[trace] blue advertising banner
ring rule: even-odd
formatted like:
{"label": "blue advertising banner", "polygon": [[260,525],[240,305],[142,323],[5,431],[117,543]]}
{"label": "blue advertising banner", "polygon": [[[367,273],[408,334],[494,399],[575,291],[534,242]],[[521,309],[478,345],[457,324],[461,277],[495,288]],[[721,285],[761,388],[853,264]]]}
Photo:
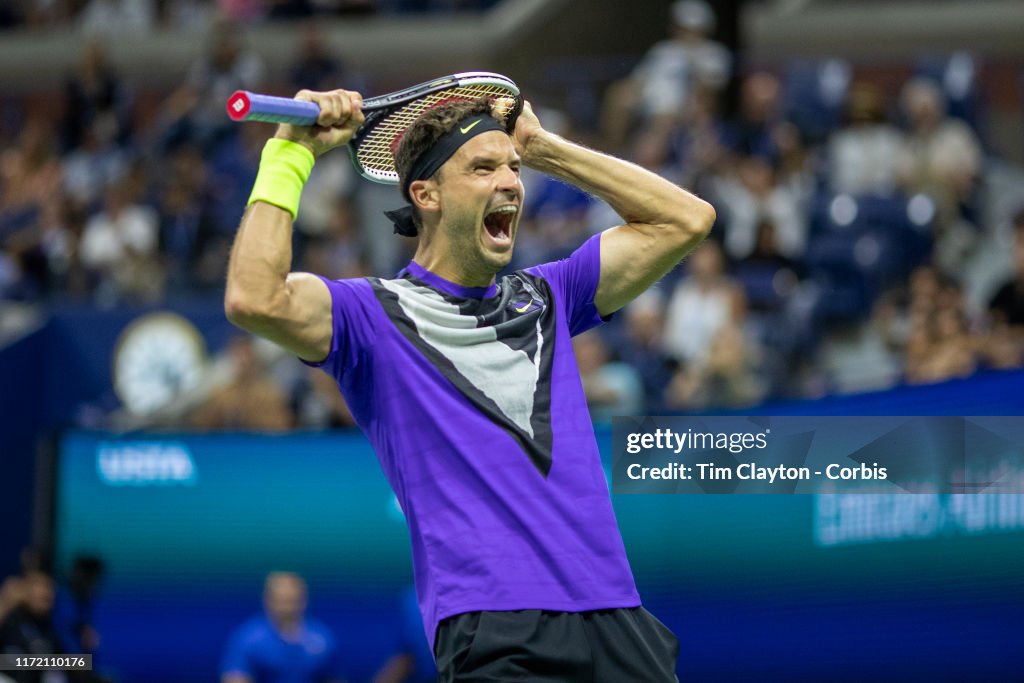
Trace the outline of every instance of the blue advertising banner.
{"label": "blue advertising banner", "polygon": [[[57,576],[67,576],[78,557],[94,557],[106,567],[90,614],[101,641],[93,661],[95,672],[121,682],[167,683],[218,680],[223,653],[233,629],[261,610],[262,581],[268,571],[292,570],[306,577],[310,591],[309,613],[335,632],[348,682],[371,682],[395,653],[407,651],[412,636],[426,642],[416,609],[407,606],[412,572],[406,523],[366,439],[357,432],[270,436],[245,434],[129,434],[69,431],[61,441],[55,509],[55,556]],[[637,585],[646,606],[683,642],[678,671],[681,680],[1017,680],[1024,609],[1024,495],[859,495],[833,494],[817,496],[613,495],[613,505]],[[612,428],[599,424],[595,431],[610,480],[612,471]]]}

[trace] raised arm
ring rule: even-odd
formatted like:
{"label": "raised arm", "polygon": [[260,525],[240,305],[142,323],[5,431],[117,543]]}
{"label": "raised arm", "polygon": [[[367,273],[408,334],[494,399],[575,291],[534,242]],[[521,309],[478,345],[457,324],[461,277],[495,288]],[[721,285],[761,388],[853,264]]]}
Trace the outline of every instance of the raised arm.
{"label": "raised arm", "polygon": [[240,225],[230,256],[225,297],[225,311],[229,320],[238,327],[273,341],[304,359],[321,361],[329,354],[332,332],[331,295],[323,281],[309,273],[291,273],[293,212],[297,210],[299,192],[315,158],[335,147],[346,144],[362,122],[361,97],[358,93],[337,90],[328,93],[300,92],[295,98],[317,102],[321,110],[317,125],[309,127],[280,125],[274,137],[284,143],[271,143],[265,148],[253,197]]}
{"label": "raised arm", "polygon": [[544,130],[527,103],[516,125],[515,142],[524,164],[569,183],[606,201],[627,223],[602,232],[600,278],[595,300],[596,307],[603,316],[621,308],[662,277],[707,236],[715,219],[715,210],[710,204],[657,175],[629,162],[582,147]]}

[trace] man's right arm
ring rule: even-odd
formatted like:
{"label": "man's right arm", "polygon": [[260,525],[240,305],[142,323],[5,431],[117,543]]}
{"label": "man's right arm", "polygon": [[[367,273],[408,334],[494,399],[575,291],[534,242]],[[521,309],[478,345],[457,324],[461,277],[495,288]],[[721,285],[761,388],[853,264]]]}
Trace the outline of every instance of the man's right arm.
{"label": "man's right arm", "polygon": [[[276,343],[306,360],[321,361],[329,354],[332,338],[331,295],[325,283],[313,274],[291,272],[292,212],[271,202],[259,199],[250,205],[243,218],[231,252],[225,296],[225,311],[229,320],[237,326]],[[363,121],[359,93],[337,90],[327,93],[300,92],[295,98],[316,102],[322,110],[316,126],[307,127],[280,125],[274,137],[300,145],[315,158],[333,148],[347,143]]]}
{"label": "man's right arm", "polygon": [[228,319],[236,326],[274,342],[307,361],[322,361],[329,353],[332,331],[331,296],[326,284],[317,277],[307,273],[290,273],[292,221],[289,211],[257,200],[246,211],[233,246],[229,264],[225,301],[225,311]]}

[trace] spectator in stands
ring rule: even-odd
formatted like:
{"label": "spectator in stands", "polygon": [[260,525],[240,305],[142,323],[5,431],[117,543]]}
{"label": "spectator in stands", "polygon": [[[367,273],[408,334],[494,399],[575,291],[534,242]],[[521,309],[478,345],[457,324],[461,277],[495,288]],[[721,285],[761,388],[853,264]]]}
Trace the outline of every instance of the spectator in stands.
{"label": "spectator in stands", "polygon": [[136,201],[133,180],[128,176],[107,186],[103,208],[88,219],[82,239],[81,248],[82,263],[98,280],[98,296],[107,303],[124,298],[131,300],[156,301],[162,295],[163,279],[157,258],[159,234],[158,215],[152,208]]}
{"label": "spectator in stands", "polygon": [[876,300],[872,311],[871,332],[876,335],[881,344],[888,352],[904,357],[913,330],[917,335],[916,343],[920,344],[923,340],[921,333],[927,327],[926,322],[937,310],[939,300],[943,295],[944,283],[948,280],[932,265],[923,265],[913,270],[907,280],[883,292]]}
{"label": "spectator in stands", "polygon": [[[663,143],[676,167],[676,179],[680,185],[690,188],[702,195],[713,196],[712,180],[716,175],[726,171],[725,165],[730,161],[728,152],[722,144],[718,108],[717,95],[710,90],[704,89],[694,93],[687,106],[686,123],[675,127]],[[637,159],[638,163],[643,163],[642,159]]]}
{"label": "spectator in stands", "polygon": [[889,196],[896,192],[898,163],[905,143],[901,131],[889,122],[884,94],[877,86],[867,83],[856,83],[849,89],[845,112],[845,125],[831,135],[828,141],[826,154],[830,191],[855,195],[866,194]]}
{"label": "spectator in stands", "polygon": [[759,71],[748,75],[743,80],[740,93],[739,111],[734,118],[722,124],[720,133],[721,143],[737,158],[754,156],[769,159],[773,161],[777,160],[778,152],[776,145],[777,129],[783,123],[782,114],[781,88],[777,76],[765,71]]}
{"label": "spectator in stands", "polygon": [[270,376],[257,353],[252,337],[240,334],[231,341],[228,351],[231,364],[231,375],[227,384],[214,392],[209,398],[195,409],[191,424],[198,429],[211,430],[244,430],[279,431],[289,429],[295,421],[284,393]]}
{"label": "spectator in stands", "polygon": [[819,152],[817,147],[809,145],[804,134],[798,126],[791,122],[785,120],[773,128],[774,146],[777,152],[777,183],[786,189],[796,200],[802,211],[806,215],[810,201],[817,189],[818,181]]}
{"label": "spectator in stands", "polygon": [[994,319],[1003,321],[1010,326],[1016,328],[1020,333],[1024,333],[1024,208],[1014,216],[1013,222],[1014,226],[1013,272],[1010,278],[1000,286],[989,302],[989,313]]}
{"label": "spectator in stands", "polygon": [[243,34],[239,26],[228,21],[220,21],[213,26],[207,39],[207,48],[203,55],[192,64],[187,80],[168,99],[164,107],[168,115],[163,123],[165,142],[169,147],[181,141],[193,142],[204,148],[236,133],[238,127],[225,116],[224,104],[234,91],[244,89],[259,92],[262,88],[265,69],[264,63],[257,53],[245,47]]}
{"label": "spectator in stands", "polygon": [[754,246],[749,256],[736,264],[734,268],[734,276],[743,287],[746,300],[751,308],[759,312],[773,315],[782,313],[789,297],[798,285],[802,269],[799,262],[786,256],[779,247],[775,224],[769,219],[762,219],[755,229]]}
{"label": "spectator in stands", "polygon": [[62,643],[73,653],[82,654],[91,654],[93,658],[93,668],[98,669],[100,665],[98,651],[101,639],[95,625],[95,614],[98,589],[104,573],[103,561],[94,556],[76,556],[73,561],[70,575],[65,586],[58,589],[54,609],[54,621]]}
{"label": "spectator in stands", "polygon": [[44,205],[58,194],[62,178],[63,164],[56,152],[56,137],[53,127],[46,121],[37,119],[26,122],[14,145],[0,153],[0,237],[30,224]]}
{"label": "spectator in stands", "polygon": [[79,145],[64,156],[63,192],[83,210],[92,212],[102,200],[105,188],[117,182],[128,173],[130,162],[127,151],[118,146],[115,136],[116,128],[106,125],[102,119],[93,119],[82,132],[82,137]]}
{"label": "spectator in stands", "polygon": [[665,389],[677,363],[665,353],[663,342],[664,318],[664,298],[658,290],[652,288],[626,306],[623,312],[622,320],[624,329],[616,340],[615,349],[622,361],[629,364],[638,373],[643,386],[645,412],[657,415],[662,409]]}
{"label": "spectator in stands", "polygon": [[706,357],[702,361],[682,365],[673,377],[666,391],[666,405],[672,409],[704,409],[710,407],[739,407],[754,404],[764,398],[766,390],[756,371],[760,358],[760,350],[745,337],[743,313],[739,313],[727,320],[714,336]]}
{"label": "spectator in stands", "polygon": [[725,248],[731,258],[738,260],[750,257],[757,243],[759,225],[767,221],[774,227],[770,234],[774,241],[773,250],[790,259],[798,259],[803,255],[807,237],[806,217],[798,197],[790,186],[778,184],[775,162],[772,157],[759,155],[743,157],[738,162],[735,174],[719,176],[714,183],[715,197],[719,199],[724,210],[723,231]]}
{"label": "spectator in stands", "polygon": [[909,281],[909,315],[921,318],[926,317],[937,310],[938,302],[942,296],[945,287],[951,286],[946,277],[933,265],[925,265],[917,268],[911,273]]}
{"label": "spectator in stands", "polygon": [[64,111],[62,125],[62,141],[64,150],[73,150],[82,146],[87,131],[95,125],[99,130],[98,136],[122,146],[129,143],[132,126],[130,102],[126,86],[110,64],[104,43],[93,39],[85,47],[78,65],[67,81],[65,88]]}
{"label": "spectator in stands", "polygon": [[608,421],[615,416],[643,414],[643,383],[636,369],[626,363],[611,360],[610,351],[598,332],[593,330],[573,337],[573,346],[591,418],[595,421]]}
{"label": "spectator in stands", "polygon": [[666,389],[665,402],[670,410],[707,408],[716,405],[731,407],[753,403],[763,396],[764,391],[755,373],[758,354],[756,346],[746,339],[744,330],[745,302],[741,288],[725,273],[725,258],[718,243],[709,240],[695,251],[687,262],[688,274],[672,294],[666,321],[666,347],[679,361],[679,367]]}
{"label": "spectator in stands", "polygon": [[969,375],[977,368],[978,360],[975,350],[977,343],[972,337],[969,330],[962,288],[956,280],[931,266],[922,266],[913,272],[910,277],[906,340],[904,351],[904,376],[909,383],[932,383]]}
{"label": "spectator in stands", "polygon": [[0,153],[0,299],[37,300],[47,292],[50,282],[46,253],[42,243],[42,226],[49,209],[59,198],[59,189],[63,172],[61,161],[55,152],[55,134],[52,126],[46,120],[36,120],[27,123],[13,145]]}
{"label": "spectator in stands", "polygon": [[906,352],[906,378],[909,383],[933,383],[955,378],[967,377],[977,369],[977,361],[974,351],[974,344],[968,332],[967,326],[962,314],[952,307],[943,307],[925,319],[915,321],[915,326],[911,329]]}
{"label": "spectator in stands", "polygon": [[715,29],[715,15],[705,0],[678,0],[671,5],[671,37],[654,45],[629,77],[612,85],[609,89],[602,114],[602,126],[606,146],[611,149],[621,149],[633,130],[668,130],[680,122],[690,100],[699,89],[708,89],[717,93],[727,84],[732,69],[732,56],[726,47],[710,38]]}
{"label": "spectator in stands", "polygon": [[303,368],[300,377],[290,392],[298,425],[304,428],[327,429],[354,427],[356,423],[344,399],[329,376],[313,368]]}
{"label": "spectator in stands", "polygon": [[264,614],[253,618],[241,625],[230,638],[221,666],[221,683],[287,682],[292,683],[327,683],[341,680],[335,637],[327,627],[315,619],[306,616],[308,598],[306,582],[299,575],[289,572],[272,572],[266,578],[263,596]]}
{"label": "spectator in stands", "polygon": [[4,578],[0,585],[0,626],[4,623],[8,615],[20,607],[23,599],[24,591],[24,579],[20,576],[17,575]]}
{"label": "spectator in stands", "polygon": [[83,300],[89,297],[92,285],[88,271],[82,261],[80,247],[87,217],[87,213],[66,197],[61,196],[45,206],[37,227],[40,247],[47,264],[46,284],[45,289],[47,293],[59,298]]}
{"label": "spectator in stands", "polygon": [[[0,626],[0,652],[9,655],[31,655],[62,654],[67,652],[53,624],[53,611],[55,595],[55,585],[51,576],[40,570],[27,571],[15,584],[8,584],[8,601],[13,600],[14,607],[10,609]],[[24,671],[11,674],[16,683],[48,683],[56,679],[44,671]]]}
{"label": "spectator in stands", "polygon": [[[334,235],[363,242],[362,236],[358,234],[361,230],[358,215],[358,209],[351,199],[356,189],[358,178],[349,159],[343,155],[325,158],[323,167],[317,167],[317,174],[312,175],[303,192],[303,212],[295,225],[301,239],[314,238]],[[353,224],[355,228],[354,232],[347,229]]]}
{"label": "spectator in stands", "polygon": [[758,225],[755,246],[750,256],[734,264],[732,274],[743,289],[747,310],[745,331],[750,340],[761,349],[758,373],[771,393],[785,396],[796,384],[797,368],[807,363],[807,351],[815,346],[817,331],[813,322],[813,305],[817,295],[814,287],[804,280],[804,269],[798,260],[788,258],[778,249],[774,223],[765,219]]}
{"label": "spectator in stands", "polygon": [[974,132],[961,120],[947,116],[945,98],[937,85],[925,79],[913,79],[904,86],[901,96],[901,104],[910,128],[898,165],[899,180],[907,193],[924,193],[931,196],[937,206],[935,245],[936,263],[951,271],[959,270],[965,254],[973,244],[975,233],[968,220],[976,211],[976,188],[982,168],[982,147]]}
{"label": "spectator in stands", "polygon": [[682,364],[699,366],[706,363],[715,339],[724,328],[740,319],[745,304],[741,288],[726,272],[724,255],[719,244],[713,240],[707,240],[691,254],[686,263],[687,274],[674,288],[667,307],[664,337],[665,352]]}
{"label": "spectator in stands", "polygon": [[315,21],[304,25],[299,41],[298,55],[289,68],[289,85],[294,92],[303,89],[325,91],[341,87],[360,92],[367,92],[367,84],[365,76],[347,67],[340,57],[332,52],[325,40],[323,32]]}
{"label": "spectator in stands", "polygon": [[992,368],[1004,369],[1024,367],[1024,208],[1015,214],[1013,218],[1014,232],[1013,261],[1013,270],[1009,278],[998,288],[988,303],[987,328],[979,341],[979,353],[985,365]]}
{"label": "spectator in stands", "polygon": [[[0,239],[0,295],[0,299],[6,299],[33,302],[48,293],[51,283],[49,269],[40,233],[41,221],[32,223]],[[48,213],[44,206],[43,214]]]}
{"label": "spectator in stands", "polygon": [[322,232],[314,235],[306,235],[307,242],[300,259],[304,271],[322,273],[325,277],[336,278],[360,277],[371,274],[360,225],[357,220],[355,207],[348,201],[341,199],[334,202]]}
{"label": "spectator in stands", "polygon": [[1024,367],[1024,329],[1020,326],[1011,326],[1004,319],[994,318],[989,320],[989,327],[977,338],[977,349],[980,361],[984,366],[994,369],[1012,369]]}
{"label": "spectator in stands", "polygon": [[[212,274],[203,262],[208,251],[216,248],[216,230],[210,210],[211,199],[208,184],[209,175],[198,146],[183,144],[172,152],[166,168],[166,181],[160,189],[158,202],[160,253],[162,264],[167,275],[169,291],[175,293],[209,290],[221,287],[221,267]],[[226,244],[215,256],[220,257],[227,253]]]}

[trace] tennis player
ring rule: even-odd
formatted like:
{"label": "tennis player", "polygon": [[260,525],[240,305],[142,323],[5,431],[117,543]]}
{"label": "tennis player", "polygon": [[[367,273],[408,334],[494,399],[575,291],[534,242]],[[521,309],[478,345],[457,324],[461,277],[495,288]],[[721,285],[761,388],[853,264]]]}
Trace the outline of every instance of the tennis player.
{"label": "tennis player", "polygon": [[[407,208],[390,213],[399,233],[420,235],[414,258],[393,280],[372,277],[332,281],[307,273],[291,273],[291,234],[301,190],[317,156],[348,142],[363,120],[360,94],[342,90],[296,95],[321,106],[317,126],[281,125],[264,149],[258,176],[230,258],[225,307],[232,323],[279,344],[332,375],[375,450],[409,524],[419,606],[442,681],[674,681],[678,642],[669,630],[642,608],[614,515],[570,339],[600,323],[663,276],[706,236],[716,216],[712,206],[669,182],[630,163],[583,148],[544,130],[528,103],[509,135],[484,101],[448,103],[426,111],[405,133],[395,155]],[[520,270],[497,280],[495,275],[510,262],[525,196],[519,169],[525,164],[603,198],[627,222],[588,239],[567,259]]]}

